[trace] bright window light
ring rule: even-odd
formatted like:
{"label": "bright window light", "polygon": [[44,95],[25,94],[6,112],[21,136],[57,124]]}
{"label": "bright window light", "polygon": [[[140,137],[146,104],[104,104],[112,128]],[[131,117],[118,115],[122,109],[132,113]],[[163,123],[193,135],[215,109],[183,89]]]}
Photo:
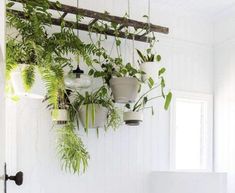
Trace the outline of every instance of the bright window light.
{"label": "bright window light", "polygon": [[212,110],[211,112],[212,104],[212,97],[209,95],[204,95],[188,93],[181,93],[183,92],[174,94],[174,99],[172,107],[171,115],[172,119],[171,124],[171,164],[171,169],[178,170],[211,170],[212,166],[212,127]]}

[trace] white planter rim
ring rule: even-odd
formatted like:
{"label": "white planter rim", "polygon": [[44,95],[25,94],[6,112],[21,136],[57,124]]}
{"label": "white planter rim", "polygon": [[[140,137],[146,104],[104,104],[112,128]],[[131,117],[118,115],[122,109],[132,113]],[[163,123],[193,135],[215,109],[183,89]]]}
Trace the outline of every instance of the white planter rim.
{"label": "white planter rim", "polygon": [[132,126],[138,126],[143,120],[143,112],[141,111],[127,111],[129,112],[124,112],[123,115],[123,119],[126,124]]}

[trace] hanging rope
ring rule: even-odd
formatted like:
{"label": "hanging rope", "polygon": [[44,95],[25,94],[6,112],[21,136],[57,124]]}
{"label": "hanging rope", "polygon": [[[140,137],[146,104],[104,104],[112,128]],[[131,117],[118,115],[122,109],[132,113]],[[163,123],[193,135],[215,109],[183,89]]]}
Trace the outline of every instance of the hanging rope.
{"label": "hanging rope", "polygon": [[[78,28],[79,18],[78,17],[78,13],[77,11],[76,18],[77,31],[77,35],[78,39],[80,36]],[[77,69],[81,69],[79,67],[80,60],[80,58],[78,55],[77,58]],[[77,0],[77,8],[79,8],[79,0]]]}
{"label": "hanging rope", "polygon": [[[150,8],[150,4],[151,4],[150,0],[148,0],[148,18],[147,19],[148,27],[147,31],[150,32],[150,26],[151,28],[150,22],[150,18],[151,14],[150,16],[151,13]],[[151,41],[148,35],[147,38],[147,42],[151,43],[149,42]]]}

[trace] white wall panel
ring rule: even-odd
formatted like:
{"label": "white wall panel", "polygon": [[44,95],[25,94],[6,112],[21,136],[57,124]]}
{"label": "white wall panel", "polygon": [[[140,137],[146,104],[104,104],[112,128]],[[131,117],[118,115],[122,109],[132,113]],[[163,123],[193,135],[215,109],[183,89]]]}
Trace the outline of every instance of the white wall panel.
{"label": "white wall panel", "polygon": [[[91,130],[88,138],[84,133],[80,133],[91,155],[89,166],[87,173],[80,176],[70,174],[61,171],[59,162],[56,153],[55,134],[57,128],[51,128],[52,124],[50,118],[50,113],[45,109],[45,105],[38,101],[22,99],[16,106],[16,115],[12,115],[15,110],[7,109],[8,121],[14,121],[17,134],[17,168],[25,171],[25,182],[23,186],[17,190],[11,191],[15,193],[66,193],[64,192],[76,193],[80,192],[85,193],[146,193],[148,190],[148,176],[151,171],[160,170],[167,170],[169,167],[169,113],[162,110],[159,104],[156,109],[155,116],[151,117],[150,112],[146,112],[145,121],[140,127],[130,127],[124,126],[115,132],[113,130],[106,133],[101,132],[98,140],[96,137],[96,132]],[[161,54],[163,59],[162,63],[167,67],[167,85],[171,88],[176,90],[195,91],[207,93],[212,93],[213,86],[212,79],[212,54],[211,39],[212,35],[210,26],[207,21],[197,17],[186,17],[179,13],[164,12],[157,6],[152,8],[151,17],[154,23],[159,23],[170,27],[171,32],[168,36],[158,35],[159,42],[156,49]],[[88,1],[83,0],[79,2],[82,7],[93,9],[100,11],[107,10],[115,14],[123,15],[127,9],[126,1],[107,1],[99,0],[95,2],[90,0]],[[139,18],[146,14],[147,8],[146,3],[140,5],[132,3],[132,14],[134,18]],[[136,43],[136,47],[145,48],[146,44]],[[204,33],[194,30],[196,29],[202,29]],[[131,58],[131,50],[126,57]],[[131,49],[131,41],[127,44]],[[107,46],[111,47],[111,43]]]}

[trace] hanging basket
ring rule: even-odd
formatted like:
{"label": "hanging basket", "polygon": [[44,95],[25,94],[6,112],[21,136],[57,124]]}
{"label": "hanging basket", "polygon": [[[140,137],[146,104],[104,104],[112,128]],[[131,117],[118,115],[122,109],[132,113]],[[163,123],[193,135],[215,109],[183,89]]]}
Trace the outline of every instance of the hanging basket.
{"label": "hanging basket", "polygon": [[[84,128],[103,128],[105,125],[107,121],[108,111],[108,109],[99,104],[89,104],[87,105],[82,105],[79,110],[79,117]],[[92,118],[94,114],[94,121],[93,123]]]}
{"label": "hanging basket", "polygon": [[41,77],[40,77],[38,69],[36,67],[35,76],[35,80],[33,85],[30,91],[26,91],[23,85],[22,72],[25,67],[27,67],[27,64],[20,64],[19,67],[12,71],[11,75],[11,79],[15,95],[32,98],[35,99],[42,99],[45,97],[46,93],[46,91],[45,86]]}
{"label": "hanging basket", "polygon": [[139,87],[140,86],[138,81],[136,78],[130,77],[119,77],[117,78],[112,78],[110,81],[110,87],[111,87],[115,102],[120,103],[126,103],[135,102],[138,93]]}
{"label": "hanging basket", "polygon": [[58,124],[66,124],[68,120],[68,110],[66,109],[54,109],[56,110],[52,110],[52,121],[57,123]]}
{"label": "hanging basket", "polygon": [[136,126],[140,125],[140,124],[143,120],[143,112],[141,111],[136,112],[132,111],[127,111],[129,112],[124,112],[123,115],[123,119],[126,125],[132,126]]}
{"label": "hanging basket", "polygon": [[143,74],[141,78],[142,78],[142,81],[146,81],[147,79],[151,77],[153,80],[157,80],[156,79],[158,76],[159,64],[156,62],[145,62],[141,64],[140,65],[140,70],[146,73],[144,74]]}

